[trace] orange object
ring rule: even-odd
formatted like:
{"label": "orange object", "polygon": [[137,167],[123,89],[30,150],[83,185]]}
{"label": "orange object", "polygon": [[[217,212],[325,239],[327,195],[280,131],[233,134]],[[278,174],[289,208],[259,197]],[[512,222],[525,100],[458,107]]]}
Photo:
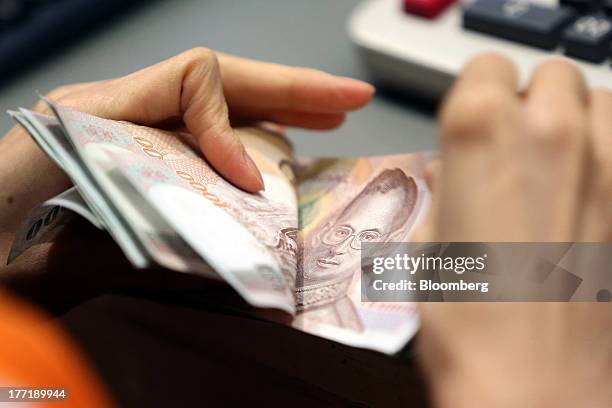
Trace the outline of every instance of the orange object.
{"label": "orange object", "polygon": [[55,389],[66,389],[68,397],[63,401],[46,401],[25,403],[14,403],[0,402],[0,407],[52,407],[56,408],[71,407],[105,408],[116,406],[109,398],[100,382],[89,368],[83,356],[79,353],[77,348],[61,330],[55,326],[41,313],[32,307],[0,290],[0,387]]}

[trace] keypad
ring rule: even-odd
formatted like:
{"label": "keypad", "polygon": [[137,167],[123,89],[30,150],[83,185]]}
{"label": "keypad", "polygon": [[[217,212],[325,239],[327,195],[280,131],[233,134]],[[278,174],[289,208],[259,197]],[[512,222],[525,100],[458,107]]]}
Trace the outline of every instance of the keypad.
{"label": "keypad", "polygon": [[522,0],[477,0],[465,8],[463,16],[463,26],[467,29],[481,32],[514,41],[545,49],[553,49],[559,44],[563,28],[574,18],[574,10],[565,6],[554,8],[541,6]]}
{"label": "keypad", "polygon": [[[603,63],[612,59],[612,0],[561,0],[557,6],[547,6],[538,2],[526,0],[469,0],[463,5],[462,25],[466,30],[492,36],[546,50],[561,50],[566,56],[593,63]],[[402,0],[404,11],[408,13],[431,19],[436,18],[456,0]]]}
{"label": "keypad", "polygon": [[467,30],[474,31],[539,48],[552,50],[560,47],[566,56],[594,63],[601,63],[609,59],[612,55],[612,0],[561,0],[557,7],[549,7],[525,0],[476,0],[464,6],[462,24]]}

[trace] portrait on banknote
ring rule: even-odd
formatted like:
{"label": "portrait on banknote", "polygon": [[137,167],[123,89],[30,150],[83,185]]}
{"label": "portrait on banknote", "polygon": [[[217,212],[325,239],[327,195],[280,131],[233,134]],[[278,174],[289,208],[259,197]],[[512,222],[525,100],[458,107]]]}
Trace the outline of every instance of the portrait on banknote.
{"label": "portrait on banknote", "polygon": [[363,325],[355,305],[360,303],[358,281],[360,273],[361,250],[364,243],[398,241],[405,238],[415,219],[415,210],[419,201],[419,189],[413,176],[398,168],[384,168],[373,175],[371,179],[346,202],[338,201],[339,205],[320,221],[318,225],[304,233],[299,255],[296,290],[297,308],[303,321],[314,321],[357,331],[363,330]]}

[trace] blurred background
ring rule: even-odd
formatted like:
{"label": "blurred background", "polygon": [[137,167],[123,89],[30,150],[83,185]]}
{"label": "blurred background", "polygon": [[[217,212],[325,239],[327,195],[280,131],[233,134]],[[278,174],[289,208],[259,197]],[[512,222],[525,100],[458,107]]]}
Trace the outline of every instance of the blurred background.
{"label": "blurred background", "polygon": [[[99,80],[123,75],[165,59],[192,47],[201,46],[246,57],[291,65],[306,66],[367,80],[366,72],[347,33],[347,18],[360,1],[354,0],[257,0],[0,0],[0,134],[4,134],[14,124],[4,112],[8,109],[33,106],[37,99],[36,92],[45,93],[62,84]],[[298,154],[303,156],[372,155],[431,149],[435,147],[432,106],[387,92],[379,91],[371,105],[349,116],[344,126],[334,132],[314,132],[292,129],[287,132]]]}

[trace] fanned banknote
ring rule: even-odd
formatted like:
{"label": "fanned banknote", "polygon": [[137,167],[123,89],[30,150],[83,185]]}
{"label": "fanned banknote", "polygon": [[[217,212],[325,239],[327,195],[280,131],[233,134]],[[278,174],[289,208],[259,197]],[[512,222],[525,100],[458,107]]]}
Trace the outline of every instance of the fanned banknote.
{"label": "fanned banknote", "polygon": [[181,272],[193,273],[226,281],[248,302],[256,307],[280,309],[292,315],[292,327],[350,345],[391,353],[397,352],[410,340],[419,325],[414,304],[361,302],[360,293],[360,252],[364,242],[404,241],[413,227],[421,221],[429,206],[430,194],[423,180],[423,170],[434,155],[423,153],[368,158],[303,160],[296,163],[283,136],[262,128],[237,129],[238,134],[261,171],[266,188],[264,193],[249,194],[233,186],[215,172],[200,153],[194,138],[189,134],[166,131],[103,119],[52,104],[53,117],[22,110],[10,113],[31,135],[41,147],[73,180],[75,188],[33,210],[22,225],[11,250],[11,261],[29,246],[53,237],[52,229],[61,227],[67,213],[79,214],[110,233],[136,268],[157,265]]}
{"label": "fanned banknote", "polygon": [[361,302],[361,252],[363,243],[405,241],[413,226],[421,222],[429,205],[430,195],[422,176],[426,165],[433,157],[430,153],[415,154],[353,159],[323,159],[304,162],[299,173],[298,187],[301,241],[296,284],[296,307],[298,312],[292,325],[301,330],[357,347],[371,348],[391,353],[401,348],[413,335],[419,326],[415,305],[410,303]]}

